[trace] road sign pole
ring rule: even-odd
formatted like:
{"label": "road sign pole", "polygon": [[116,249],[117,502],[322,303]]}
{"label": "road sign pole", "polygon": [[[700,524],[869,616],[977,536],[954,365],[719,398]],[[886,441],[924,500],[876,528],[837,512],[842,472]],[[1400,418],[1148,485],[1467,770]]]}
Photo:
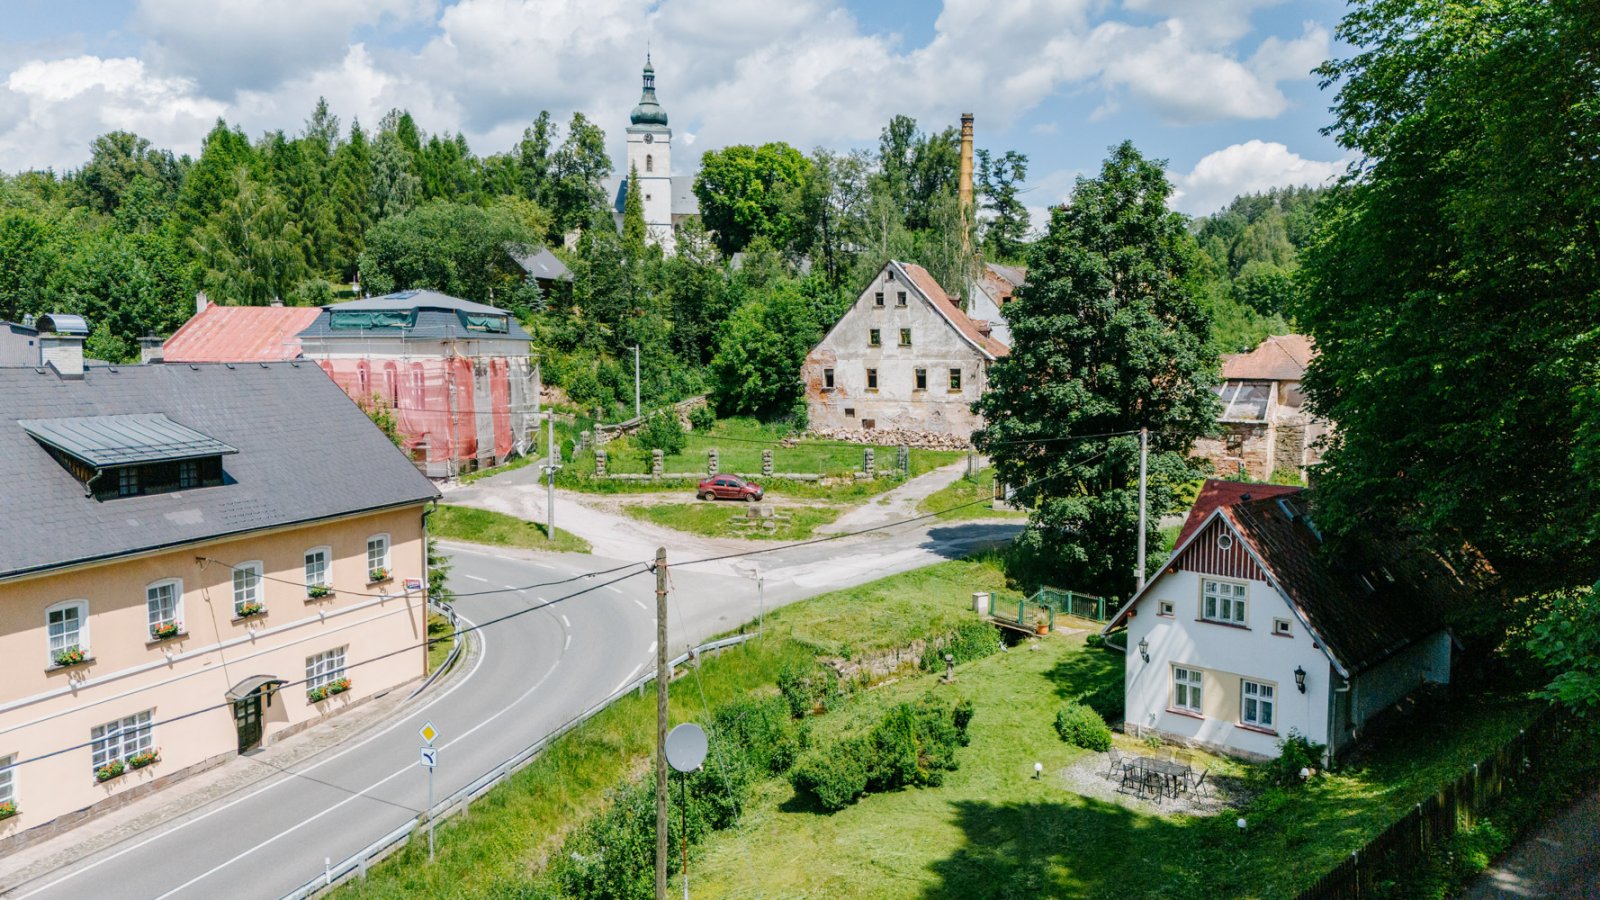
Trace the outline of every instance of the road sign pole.
{"label": "road sign pole", "polygon": [[424,742],[420,755],[420,763],[427,771],[427,803],[426,812],[428,828],[429,858],[431,864],[435,858],[434,815],[434,769],[437,764],[437,752],[433,746],[434,740],[439,736],[437,731],[430,721],[425,723],[418,732]]}
{"label": "road sign pole", "polygon": [[667,568],[665,547],[659,547],[655,559],[657,613],[657,678],[656,803],[655,900],[667,900],[668,832],[668,777],[667,744],[669,664],[667,622]]}
{"label": "road sign pole", "polygon": [[434,822],[433,807],[433,777],[434,769],[430,766],[428,770],[428,798],[427,803],[428,819],[429,857],[431,863],[434,859],[435,855]]}

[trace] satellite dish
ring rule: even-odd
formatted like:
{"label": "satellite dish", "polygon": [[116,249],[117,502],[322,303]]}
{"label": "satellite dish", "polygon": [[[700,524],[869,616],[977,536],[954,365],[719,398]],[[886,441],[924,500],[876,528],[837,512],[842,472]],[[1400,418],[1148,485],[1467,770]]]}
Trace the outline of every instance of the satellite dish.
{"label": "satellite dish", "polygon": [[672,768],[680,772],[690,772],[699,769],[706,757],[708,748],[707,736],[701,727],[692,723],[685,723],[677,726],[667,735],[666,748],[666,757]]}

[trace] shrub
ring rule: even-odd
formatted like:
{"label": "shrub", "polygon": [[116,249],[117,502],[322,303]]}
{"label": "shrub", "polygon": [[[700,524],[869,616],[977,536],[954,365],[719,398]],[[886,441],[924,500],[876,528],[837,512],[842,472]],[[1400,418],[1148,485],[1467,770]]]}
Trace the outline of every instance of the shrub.
{"label": "shrub", "polygon": [[799,718],[825,707],[827,694],[832,686],[832,680],[828,672],[814,664],[793,663],[785,666],[779,673],[777,684],[788,705],[791,717]]}
{"label": "shrub", "polygon": [[1091,649],[1103,649],[1106,645],[1106,639],[1104,635],[1098,632],[1092,632],[1085,637],[1085,647]]}
{"label": "shrub", "polygon": [[725,747],[737,748],[751,767],[757,771],[778,774],[788,771],[804,748],[806,735],[804,728],[791,717],[787,698],[776,695],[765,698],[739,700],[718,708],[713,718],[716,737]]}
{"label": "shrub", "polygon": [[1081,748],[1102,752],[1111,749],[1111,732],[1101,715],[1084,703],[1073,703],[1058,711],[1055,720],[1055,728],[1062,740]]}
{"label": "shrub", "polygon": [[1300,775],[1302,770],[1318,771],[1323,768],[1326,746],[1314,742],[1294,729],[1290,729],[1289,734],[1278,742],[1279,756],[1265,764],[1268,780],[1275,784],[1288,786],[1301,783],[1304,779]]}
{"label": "shrub", "polygon": [[970,743],[968,727],[975,712],[974,703],[969,699],[965,699],[956,705],[952,713],[954,726],[956,730],[959,742],[963,747]]}
{"label": "shrub", "polygon": [[1000,639],[997,629],[986,622],[974,619],[963,622],[956,627],[954,631],[942,638],[926,642],[929,649],[924,651],[920,666],[926,671],[942,671],[945,665],[944,654],[952,654],[956,665],[983,658],[998,652]]}
{"label": "shrub", "polygon": [[1096,712],[1108,723],[1122,720],[1125,708],[1125,686],[1121,678],[1117,678],[1115,681],[1080,695],[1076,700]]}
{"label": "shrub", "polygon": [[839,742],[827,747],[813,749],[800,756],[791,773],[791,781],[797,791],[815,797],[819,805],[830,811],[841,809],[852,803],[866,792],[868,781],[867,759],[870,753],[866,740],[857,738]]}
{"label": "shrub", "polygon": [[708,405],[694,407],[689,413],[688,418],[693,430],[702,431],[712,428],[716,423],[716,416],[714,410]]}
{"label": "shrub", "polygon": [[648,462],[652,451],[659,449],[667,456],[680,454],[687,445],[687,436],[675,411],[668,408],[648,413],[644,422],[633,438],[633,442]]}

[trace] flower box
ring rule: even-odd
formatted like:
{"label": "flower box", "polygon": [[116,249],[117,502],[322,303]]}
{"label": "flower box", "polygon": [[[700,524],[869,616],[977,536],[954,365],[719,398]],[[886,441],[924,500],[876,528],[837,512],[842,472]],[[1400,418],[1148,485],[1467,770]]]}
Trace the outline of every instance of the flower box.
{"label": "flower box", "polygon": [[14,801],[5,801],[0,803],[0,820],[8,819],[18,814],[18,810]]}
{"label": "flower box", "polygon": [[122,760],[115,760],[96,769],[95,775],[98,782],[106,782],[123,775],[126,770],[126,766]]}
{"label": "flower box", "polygon": [[343,677],[312,689],[308,693],[308,698],[313,704],[350,690],[352,681],[347,677]]}
{"label": "flower box", "polygon": [[150,626],[151,640],[160,641],[182,636],[184,632],[181,622],[174,621]]}
{"label": "flower box", "polygon": [[128,757],[125,762],[128,768],[135,769],[140,769],[160,761],[160,750],[157,748],[152,750],[139,752]]}
{"label": "flower box", "polygon": [[329,585],[315,584],[307,587],[307,595],[308,599],[323,599],[333,596],[333,590]]}
{"label": "flower box", "polygon": [[236,607],[236,618],[243,619],[265,614],[266,610],[262,602],[248,602]]}
{"label": "flower box", "polygon": [[52,657],[55,667],[64,667],[78,665],[88,661],[89,657],[84,649],[75,645],[55,652]]}
{"label": "flower box", "polygon": [[380,567],[369,570],[369,584],[377,584],[391,580],[391,574],[387,568]]}

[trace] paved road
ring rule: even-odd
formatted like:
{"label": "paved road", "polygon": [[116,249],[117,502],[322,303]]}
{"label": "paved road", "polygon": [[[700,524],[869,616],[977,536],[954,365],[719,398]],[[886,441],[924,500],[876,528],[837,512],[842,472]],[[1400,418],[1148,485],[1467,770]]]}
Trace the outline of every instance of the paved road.
{"label": "paved road", "polygon": [[1591,788],[1567,809],[1539,827],[1463,891],[1459,900],[1510,900],[1514,898],[1559,898],[1565,900],[1600,898],[1600,795]]}
{"label": "paved road", "polygon": [[[463,595],[456,607],[467,620],[480,623],[522,612],[481,631],[481,648],[464,673],[406,707],[392,723],[298,764],[289,773],[23,885],[8,896],[19,898],[75,898],[90,897],[277,898],[322,871],[324,858],[343,859],[414,816],[425,804],[425,777],[417,764],[420,723],[431,718],[441,733],[435,797],[448,795],[636,677],[654,660],[654,579],[642,567],[562,585],[519,590],[515,588],[596,572],[631,561],[572,554],[538,554],[464,545],[445,545],[455,558],[450,587]],[[829,543],[787,549],[714,565],[674,567],[683,557],[669,558],[672,581],[670,644],[675,656],[688,645],[757,617],[759,600],[753,579],[725,573],[761,568],[768,608],[962,554],[1015,533],[1015,523],[922,524]],[[582,588],[586,594],[538,608]]]}

